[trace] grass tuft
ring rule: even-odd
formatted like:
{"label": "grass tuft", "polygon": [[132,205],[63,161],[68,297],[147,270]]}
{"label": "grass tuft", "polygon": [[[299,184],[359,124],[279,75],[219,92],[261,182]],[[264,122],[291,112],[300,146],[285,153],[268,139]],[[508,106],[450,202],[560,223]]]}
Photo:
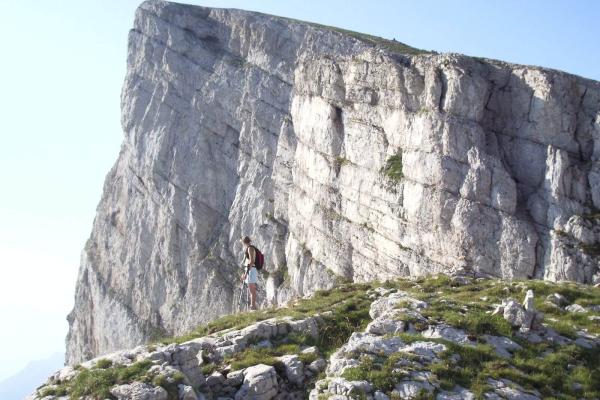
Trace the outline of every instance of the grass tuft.
{"label": "grass tuft", "polygon": [[402,153],[400,149],[396,154],[393,155],[388,158],[385,164],[380,171],[383,175],[387,177],[391,182],[396,183],[400,181],[403,177],[402,168]]}

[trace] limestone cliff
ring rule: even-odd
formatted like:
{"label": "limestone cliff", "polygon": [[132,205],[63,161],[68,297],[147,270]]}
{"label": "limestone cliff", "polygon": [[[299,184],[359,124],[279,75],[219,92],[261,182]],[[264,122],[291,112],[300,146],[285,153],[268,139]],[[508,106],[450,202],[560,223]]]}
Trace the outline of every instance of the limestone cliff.
{"label": "limestone cliff", "polygon": [[399,43],[259,13],[202,7],[148,0],[139,6],[130,35],[126,75],[121,99],[124,139],[118,160],[107,176],[91,235],[83,251],[67,343],[67,362],[71,364],[114,350],[134,346],[154,336],[179,334],[230,311],[239,284],[240,236],[249,234],[266,255],[265,298],[273,304],[348,280],[357,282],[433,272],[473,271],[506,279],[533,277],[594,283],[600,281],[600,83],[558,71],[451,54],[425,53]]}

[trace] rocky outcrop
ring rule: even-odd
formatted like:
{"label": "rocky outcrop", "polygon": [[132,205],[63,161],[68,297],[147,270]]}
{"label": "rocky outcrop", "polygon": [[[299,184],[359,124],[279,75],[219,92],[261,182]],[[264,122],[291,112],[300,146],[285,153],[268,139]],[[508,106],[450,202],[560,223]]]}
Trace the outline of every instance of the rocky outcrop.
{"label": "rocky outcrop", "polygon": [[[75,366],[67,366],[54,374],[27,399],[32,400],[102,399],[125,400],[267,400],[331,398],[341,400],[359,399],[375,400],[433,398],[438,399],[487,399],[598,398],[600,394],[597,377],[600,349],[600,329],[595,321],[586,317],[599,318],[600,290],[582,285],[545,283],[535,280],[508,283],[495,279],[474,278],[462,275],[453,277],[415,278],[389,281],[384,284],[351,284],[306,296],[284,308],[263,310],[219,318],[203,331],[101,356]],[[564,293],[566,302],[588,304],[583,311],[564,309],[534,302],[534,290],[540,299],[548,295]],[[505,294],[525,299],[523,306]],[[548,311],[543,319],[535,304]]]}
{"label": "rocky outcrop", "polygon": [[131,347],[157,336],[179,334],[231,311],[238,292],[241,234],[250,235],[267,257],[261,299],[276,304],[343,280],[364,281],[433,272],[471,271],[508,279],[529,277],[599,282],[600,134],[600,84],[558,71],[450,54],[424,53],[400,44],[292,20],[237,10],[214,9],[150,0],[139,6],[129,38],[126,76],[121,99],[124,140],[117,162],[108,174],[90,238],[83,251],[67,341],[67,361],[70,365],[116,349]]}

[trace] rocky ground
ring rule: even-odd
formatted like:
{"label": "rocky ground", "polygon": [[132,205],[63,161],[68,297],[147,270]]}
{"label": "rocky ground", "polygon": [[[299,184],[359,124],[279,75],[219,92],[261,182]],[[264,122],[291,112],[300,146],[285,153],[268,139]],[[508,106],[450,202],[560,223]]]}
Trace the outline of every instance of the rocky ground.
{"label": "rocky ground", "polygon": [[49,400],[68,399],[194,400],[205,399],[360,399],[482,399],[600,398],[600,289],[575,283],[552,283],[535,280],[508,282],[460,275],[452,277],[442,276],[391,281],[383,283],[343,285],[333,290],[317,292],[286,307],[230,315],[203,326],[185,336],[171,338],[102,356],[56,372],[29,398]]}

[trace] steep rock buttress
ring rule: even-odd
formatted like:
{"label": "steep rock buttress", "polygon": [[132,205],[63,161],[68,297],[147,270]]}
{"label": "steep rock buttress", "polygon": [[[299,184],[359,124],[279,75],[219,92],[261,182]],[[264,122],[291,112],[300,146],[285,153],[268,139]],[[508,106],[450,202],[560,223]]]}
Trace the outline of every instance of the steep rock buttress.
{"label": "steep rock buttress", "polygon": [[600,281],[600,83],[563,72],[453,54],[398,53],[368,38],[293,20],[237,10],[215,9],[149,0],[139,6],[129,38],[128,65],[121,101],[124,139],[117,163],[108,174],[90,238],[83,251],[67,341],[67,362],[71,364],[162,335],[176,335],[230,311],[239,280],[240,236],[250,235],[267,256],[265,298],[273,304],[321,288],[331,287],[340,280],[364,281],[427,273],[469,270],[506,279],[530,277],[591,283]]}

